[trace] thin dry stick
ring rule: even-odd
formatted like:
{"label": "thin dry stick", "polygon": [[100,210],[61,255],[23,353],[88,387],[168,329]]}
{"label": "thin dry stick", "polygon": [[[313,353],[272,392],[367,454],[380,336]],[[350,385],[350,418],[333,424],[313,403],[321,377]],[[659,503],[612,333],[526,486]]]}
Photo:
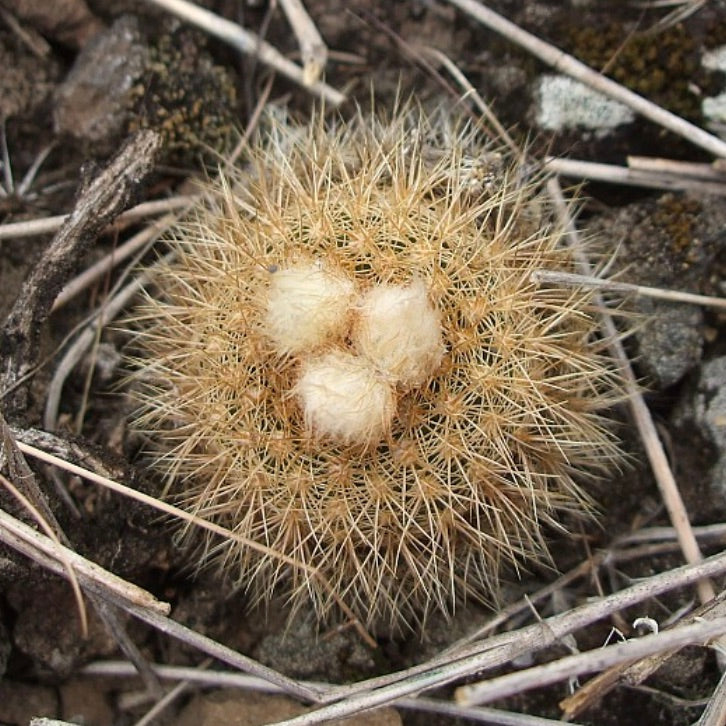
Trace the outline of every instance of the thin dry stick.
{"label": "thin dry stick", "polygon": [[6,469],[10,477],[21,483],[24,490],[29,496],[33,504],[40,512],[44,520],[51,525],[54,531],[64,543],[68,541],[51,509],[47,500],[25,458],[19,449],[13,433],[8,426],[1,411],[0,414],[0,468]]}
{"label": "thin dry stick", "polygon": [[714,620],[676,627],[666,631],[561,658],[553,662],[512,673],[483,682],[462,686],[455,691],[455,699],[463,705],[478,705],[533,689],[546,686],[581,674],[601,671],[612,666],[687,645],[703,643],[713,638],[726,634],[726,618],[719,618]]}
{"label": "thin dry stick", "polygon": [[[140,719],[133,726],[150,726],[154,721],[162,712],[182,695],[191,686],[191,681],[187,680],[178,683],[162,698]],[[198,666],[200,672],[207,668],[212,663],[212,659],[208,658]]]}
{"label": "thin dry stick", "polygon": [[[118,315],[138,292],[149,282],[150,271],[138,276],[128,284],[97,311],[96,319],[87,327],[82,332],[68,349],[56,367],[47,391],[43,422],[45,429],[49,431],[55,431],[63,387],[66,379],[86,352],[94,343],[99,329],[104,327]],[[166,263],[171,261],[174,253],[169,253],[159,262]]]}
{"label": "thin dry stick", "polygon": [[162,144],[161,136],[154,131],[142,130],[129,139],[104,170],[92,179],[83,190],[72,211],[25,282],[0,332],[0,354],[2,361],[0,384],[3,390],[6,415],[26,413],[28,392],[27,387],[21,384],[37,362],[39,348],[37,344],[42,324],[46,320],[55,297],[66,280],[79,255],[126,205],[132,193],[151,170]]}
{"label": "thin dry stick", "polygon": [[532,282],[539,283],[543,282],[576,287],[589,287],[663,300],[726,309],[726,298],[722,298],[666,289],[601,279],[597,277],[565,272],[544,270],[536,270],[531,273]]}
{"label": "thin dry stick", "polygon": [[[33,518],[45,533],[47,538],[51,541],[56,555],[71,586],[77,604],[82,635],[85,639],[88,635],[88,621],[87,612],[73,564],[68,554],[70,551],[63,547],[49,523],[46,522],[38,510],[4,475],[0,474],[0,481],[12,495]],[[23,524],[28,531],[42,537],[39,533]],[[0,508],[0,522],[4,516],[9,517]],[[4,534],[0,528],[0,537]]]}
{"label": "thin dry stick", "polygon": [[219,16],[186,0],[147,0],[152,3],[211,34],[234,47],[243,53],[257,57],[260,61],[324,99],[335,107],[339,105],[345,100],[346,96],[333,88],[319,81],[305,86],[305,75],[302,69],[284,56],[274,47],[237,24]]}
{"label": "thin dry stick", "polygon": [[169,618],[160,615],[152,611],[129,604],[125,606],[127,612],[158,630],[216,659],[242,671],[255,675],[280,687],[282,691],[305,701],[316,702],[320,700],[320,695],[317,690],[303,683],[284,676],[276,671],[253,660],[224,645],[217,642]]}
{"label": "thin dry stick", "polygon": [[187,681],[183,681],[178,683],[160,699],[154,705],[144,716],[136,721],[133,726],[150,726],[158,716],[185,693],[191,684]]}
{"label": "thin dry stick", "polygon": [[[601,323],[611,354],[621,369],[628,394],[628,405],[635,422],[670,519],[678,534],[678,538],[685,560],[690,563],[698,563],[702,557],[697,541],[692,531],[688,515],[649,410],[639,389],[628,358],[611,317],[603,313]],[[547,189],[567,229],[569,241],[576,256],[577,265],[585,276],[592,277],[592,272],[588,261],[578,249],[578,235],[568,211],[560,185],[555,177],[547,182]],[[700,601],[704,603],[716,596],[711,581],[704,580],[697,585]],[[598,294],[596,301],[604,309],[604,305]]]}
{"label": "thin dry stick", "polygon": [[91,590],[96,593],[112,593],[116,598],[165,615],[169,614],[171,607],[168,603],[160,601],[150,593],[104,569],[56,541],[49,531],[45,536],[0,509],[0,540],[48,567],[48,557],[54,564],[50,567],[55,574],[66,575],[70,580],[69,567],[83,587]]}
{"label": "thin dry stick", "polygon": [[689,16],[702,8],[708,0],[676,0],[665,3],[653,2],[651,7],[665,7],[674,5],[679,6],[662,18],[647,32],[654,35],[657,33],[686,20]]}
{"label": "thin dry stick", "polygon": [[554,46],[529,33],[475,0],[447,0],[452,4],[484,25],[524,48],[547,64],[600,92],[626,105],[650,120],[706,150],[717,157],[726,157],[726,142],[653,103],[595,71],[583,63]]}
{"label": "thin dry stick", "polygon": [[724,671],[718,684],[701,716],[694,726],[723,726],[726,722],[726,671]]}
{"label": "thin dry stick", "polygon": [[606,552],[601,552],[590,559],[584,561],[568,572],[560,576],[553,582],[500,610],[482,626],[475,631],[467,635],[447,648],[441,655],[449,654],[455,657],[461,648],[483,637],[488,633],[499,627],[516,615],[527,610],[531,610],[533,605],[556,592],[561,590],[574,581],[586,575],[599,567],[604,559],[611,555]]}
{"label": "thin dry stick", "polygon": [[[564,699],[560,703],[564,718],[568,719],[578,715],[598,701],[619,684],[634,686],[641,684],[679,650],[673,649],[646,658],[612,667],[589,680],[573,694]],[[726,593],[722,592],[717,598],[691,612],[683,622],[689,624],[708,618],[712,619],[726,617]]]}
{"label": "thin dry stick", "polygon": [[[0,417],[0,440],[2,444],[0,451],[0,463],[8,467],[9,473],[21,483],[33,499],[33,503],[42,513],[43,518],[53,529],[60,540],[65,543],[69,542],[48,504],[14,437],[1,414]],[[115,612],[106,606],[104,602],[94,594],[89,594],[89,598],[107,627],[117,641],[121,649],[136,666],[149,691],[154,694],[160,691],[160,686],[155,676],[149,670],[146,662],[119,622]],[[46,565],[51,570],[55,562],[51,557]]]}
{"label": "thin dry stick", "polygon": [[322,696],[321,701],[339,700],[306,715],[305,719],[284,721],[285,726],[308,726],[334,718],[340,718],[396,701],[400,698],[445,685],[461,678],[508,663],[525,653],[531,653],[560,641],[564,636],[620,610],[679,586],[686,586],[701,579],[726,571],[726,553],[721,553],[696,564],[673,569],[642,581],[617,593],[580,606],[566,613],[556,615],[513,632],[496,635],[463,651],[455,662],[445,665],[423,664],[405,671],[341,687]]}
{"label": "thin dry stick", "polygon": [[[118,215],[109,228],[117,229],[127,225],[157,214],[182,209],[188,205],[195,197],[180,195],[169,199],[157,200],[141,203]],[[68,220],[70,214],[64,214],[34,220],[30,220],[0,225],[0,240],[21,238],[55,232]]]}
{"label": "thin dry stick", "polygon": [[[213,657],[277,685],[285,692],[307,700],[314,700],[318,697],[315,691],[264,666],[166,617],[166,604],[155,600],[151,595],[131,584],[127,583],[69,550],[68,555],[75,567],[81,586],[94,596],[94,604],[99,598],[103,598],[163,632]],[[3,515],[0,530],[0,540],[37,561],[46,568],[60,575],[64,575],[64,569],[58,562],[52,546],[38,533],[25,538],[24,526],[0,510]],[[49,547],[52,554],[47,556],[44,551]],[[22,533],[17,537],[14,529]],[[9,523],[11,528],[4,528]]]}
{"label": "thin dry stick", "polygon": [[[563,726],[561,721],[527,714],[510,712],[495,708],[481,707],[469,707],[443,700],[425,697],[405,698],[395,702],[398,708],[446,715],[457,718],[462,718],[498,726]],[[572,726],[579,726],[573,722]]]}
{"label": "thin dry stick", "polygon": [[[402,699],[396,702],[396,707],[431,713],[438,713],[488,723],[494,723],[504,726],[553,726],[562,722],[530,715],[511,712],[499,709],[461,706],[445,700],[421,697]],[[189,667],[177,666],[153,665],[154,671],[161,680],[183,681],[201,686],[250,690],[267,693],[280,693],[281,689],[259,678],[243,674],[226,671],[201,670]],[[135,677],[136,673],[131,664],[124,661],[98,661],[89,664],[82,669],[82,674],[94,677],[111,677],[116,679],[124,677]],[[331,684],[312,682],[307,684],[318,689],[335,688]]]}
{"label": "thin dry stick", "polygon": [[[673,540],[677,535],[673,527],[667,527],[650,527],[618,537],[611,545],[611,549],[620,549],[635,544]],[[692,527],[695,536],[700,540],[702,539],[706,541],[715,540],[718,542],[726,536],[726,523],[715,523],[708,525],[704,525]]]}
{"label": "thin dry stick", "polygon": [[483,116],[489,123],[495,131],[498,137],[502,139],[506,145],[518,159],[523,159],[523,152],[500,122],[496,115],[453,61],[445,54],[436,48],[424,47],[422,51],[445,67],[448,72],[465,91],[461,99],[471,98]]}
{"label": "thin dry stick", "polygon": [[636,560],[647,559],[672,553],[677,553],[681,551],[680,544],[676,541],[671,542],[661,542],[656,544],[633,546],[622,549],[614,549],[609,552],[607,557],[606,564],[610,566]]}
{"label": "thin dry stick", "polygon": [[369,635],[347,605],[329,586],[318,570],[255,541],[244,537],[230,530],[126,486],[29,445],[21,442],[16,442],[20,451],[46,463],[54,465],[118,493],[141,502],[178,519],[207,530],[226,539],[232,539],[251,549],[275,558],[293,567],[303,569],[312,577],[318,577],[329,590],[331,595],[364,641],[373,648],[377,647],[375,640]]}
{"label": "thin dry stick", "polygon": [[82,273],[71,280],[60,292],[53,303],[52,312],[54,312],[96,281],[101,278],[122,261],[154,242],[176,219],[176,215],[165,215],[134,235],[122,245],[89,267]]}
{"label": "thin dry stick", "polygon": [[686,176],[700,179],[726,183],[726,174],[723,169],[719,170],[712,164],[676,160],[657,157],[648,157],[633,155],[628,155],[626,159],[628,168],[638,170],[669,173],[680,176]]}
{"label": "thin dry stick", "polygon": [[310,17],[301,0],[279,0],[296,37],[300,47],[303,64],[303,85],[310,86],[319,80],[327,62],[327,47],[314,23]]}
{"label": "thin dry stick", "polygon": [[704,180],[681,174],[674,174],[668,171],[646,170],[596,162],[548,157],[545,161],[544,167],[547,171],[565,176],[609,183],[665,190],[685,190],[707,194],[726,195],[726,184],[717,180]]}

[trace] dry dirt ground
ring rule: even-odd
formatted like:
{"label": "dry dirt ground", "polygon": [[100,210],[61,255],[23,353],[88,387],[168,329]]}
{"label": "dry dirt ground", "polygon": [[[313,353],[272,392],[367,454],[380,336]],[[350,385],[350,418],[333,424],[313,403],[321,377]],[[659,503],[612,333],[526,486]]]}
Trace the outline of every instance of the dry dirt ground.
{"label": "dry dirt ground", "polygon": [[[162,132],[165,146],[152,171],[128,198],[127,205],[187,192],[214,164],[214,153],[248,123],[267,88],[270,73],[254,55],[243,55],[142,0],[40,2],[0,0],[0,117],[4,142],[0,183],[0,226],[69,212],[80,191],[133,132],[150,128]],[[391,108],[397,96],[415,95],[424,105],[453,104],[461,89],[443,67],[418,51],[422,45],[439,49],[462,71],[517,140],[528,139],[533,159],[552,154],[621,165],[629,154],[707,163],[709,155],[656,125],[636,118],[616,126],[550,128],[543,119],[537,87],[547,67],[443,1],[308,0],[307,8],[331,51],[325,82],[349,95],[340,112],[349,115],[355,103]],[[352,629],[319,633],[304,612],[288,625],[284,606],[275,602],[265,611],[247,609],[244,595],[233,592],[208,571],[192,578],[186,560],[157,514],[77,478],[38,466],[35,473],[75,551],[172,604],[173,618],[294,678],[352,682],[422,662],[491,617],[491,611],[474,605],[461,609],[452,621],[432,618],[423,637],[380,634],[374,651]],[[153,703],[137,679],[84,675],[84,664],[121,657],[116,639],[92,611],[89,636],[82,639],[73,593],[66,582],[3,546],[0,559],[0,724],[24,726],[36,715],[95,725],[136,723]],[[726,44],[726,9],[720,0],[710,0],[681,22],[655,27],[667,11],[621,0],[494,0],[489,5],[520,25],[682,117],[704,126],[703,100],[726,91],[726,75],[702,64],[703,54]],[[723,420],[725,416],[723,314],[692,306],[643,302],[638,334],[628,343],[693,524],[719,523],[726,513]],[[616,265],[628,281],[713,295],[723,294],[726,205],[722,178],[708,194],[596,183],[583,186],[581,219],[617,252]],[[125,428],[129,405],[119,387],[121,353],[129,338],[111,328],[98,337],[64,382],[56,424],[57,435],[99,461],[113,476],[153,494],[160,483],[134,463],[138,444]],[[630,460],[621,476],[594,491],[601,518],[566,540],[552,532],[553,567],[535,566],[519,579],[508,573],[503,605],[530,594],[629,532],[669,522],[634,426],[623,408],[619,432]],[[577,718],[587,724],[693,723],[720,679],[715,655],[704,647],[688,647],[639,687],[619,687]],[[3,409],[10,424],[22,429],[43,428],[43,411],[59,361],[123,273],[119,270],[102,275],[47,319],[31,352],[35,365],[23,401],[7,393]],[[158,723],[268,723],[296,712],[290,702],[190,688],[159,717]],[[676,546],[642,550],[562,589],[541,604],[539,615],[549,615],[683,562]],[[550,658],[604,644],[616,626],[630,636],[633,618],[649,616],[662,623],[696,597],[689,589],[644,603],[577,633],[577,642],[553,646],[534,658]],[[52,233],[0,240],[0,321],[12,311],[24,281],[42,261]],[[260,34],[291,58],[299,58],[294,37],[278,4],[249,0],[205,0],[204,5]],[[199,665],[204,656],[129,617],[126,632],[148,660],[171,665]],[[107,229],[79,248],[65,278],[90,266],[144,227],[137,222]],[[498,707],[558,719],[568,683],[498,701]],[[278,76],[271,85],[269,101],[305,120],[316,102],[308,92]],[[360,723],[450,724],[454,718],[405,710],[381,712]],[[724,534],[702,541],[705,555],[719,550]],[[21,517],[16,501],[2,490],[2,507]],[[12,341],[6,334],[0,356],[9,357]],[[526,611],[509,628],[533,621]],[[37,171],[32,166],[47,151]]]}

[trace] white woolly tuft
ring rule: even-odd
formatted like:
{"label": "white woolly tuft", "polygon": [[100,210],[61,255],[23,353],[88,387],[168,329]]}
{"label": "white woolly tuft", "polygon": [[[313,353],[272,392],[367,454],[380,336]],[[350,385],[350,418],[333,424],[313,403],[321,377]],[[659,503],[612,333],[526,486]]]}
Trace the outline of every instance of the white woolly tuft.
{"label": "white woolly tuft", "polygon": [[307,362],[295,389],[303,410],[307,427],[317,436],[355,445],[366,445],[377,442],[389,428],[395,411],[395,401],[392,388],[367,362],[359,357],[340,350],[336,350]]}
{"label": "white woolly tuft", "polygon": [[397,381],[407,386],[419,385],[434,372],[440,363],[443,355],[442,333],[439,313],[429,301],[423,281],[415,281],[407,286],[386,284],[372,288],[362,300],[359,319],[353,334],[353,343],[358,351]]}
{"label": "white woolly tuft", "polygon": [[309,264],[282,269],[273,273],[268,293],[266,314],[264,323],[267,336],[272,340],[278,353],[282,355],[297,355],[311,351],[344,334],[349,321],[349,311],[353,300],[354,290],[353,282],[340,273],[326,270],[319,264]]}

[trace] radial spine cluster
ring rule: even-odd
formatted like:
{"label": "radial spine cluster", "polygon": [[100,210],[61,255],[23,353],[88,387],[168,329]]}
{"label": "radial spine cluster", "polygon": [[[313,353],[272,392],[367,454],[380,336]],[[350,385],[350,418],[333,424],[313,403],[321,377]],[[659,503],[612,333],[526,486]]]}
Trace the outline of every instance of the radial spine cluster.
{"label": "radial spine cluster", "polygon": [[590,502],[580,485],[610,472],[620,456],[605,411],[622,396],[621,380],[598,335],[591,290],[541,286],[531,280],[535,269],[574,270],[574,262],[542,191],[542,178],[529,178],[521,164],[483,142],[474,129],[447,116],[409,109],[385,119],[360,115],[331,129],[318,120],[307,126],[273,122],[245,167],[207,190],[207,200],[174,233],[175,260],[155,273],[156,284],[136,315],[139,351],[132,389],[140,404],[132,423],[152,441],[150,454],[175,503],[262,545],[265,550],[211,537],[192,550],[200,566],[215,562],[257,601],[285,591],[295,607],[310,601],[322,620],[336,616],[341,602],[365,623],[416,627],[433,608],[448,613],[464,598],[495,599],[502,568],[546,556],[543,527],[557,527],[559,514],[587,512]]}

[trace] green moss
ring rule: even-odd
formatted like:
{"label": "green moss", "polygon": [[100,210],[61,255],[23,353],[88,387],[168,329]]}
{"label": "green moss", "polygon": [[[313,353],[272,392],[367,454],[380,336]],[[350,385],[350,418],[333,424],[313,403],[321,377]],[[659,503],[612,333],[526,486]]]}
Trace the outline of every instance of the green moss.
{"label": "green moss", "polygon": [[697,254],[696,228],[698,217],[703,209],[701,203],[694,199],[682,195],[666,194],[659,198],[652,216],[652,222],[654,226],[662,230],[667,240],[675,263],[681,267],[688,267],[693,261],[693,256]]}
{"label": "green moss", "polygon": [[163,134],[169,154],[176,160],[183,160],[206,150],[221,150],[235,129],[236,92],[233,80],[224,68],[214,64],[210,57],[201,47],[198,34],[182,29],[161,36],[150,48],[149,60],[141,81],[133,91],[134,112],[129,130],[133,131],[142,128],[154,128]]}
{"label": "green moss", "polygon": [[612,22],[596,26],[563,25],[562,30],[564,48],[594,69],[603,70],[606,74],[626,87],[681,116],[696,121],[701,119],[700,96],[693,92],[694,85],[704,91],[714,86],[713,74],[701,68],[699,46],[694,36],[679,24],[657,34],[631,33],[623,23]]}

